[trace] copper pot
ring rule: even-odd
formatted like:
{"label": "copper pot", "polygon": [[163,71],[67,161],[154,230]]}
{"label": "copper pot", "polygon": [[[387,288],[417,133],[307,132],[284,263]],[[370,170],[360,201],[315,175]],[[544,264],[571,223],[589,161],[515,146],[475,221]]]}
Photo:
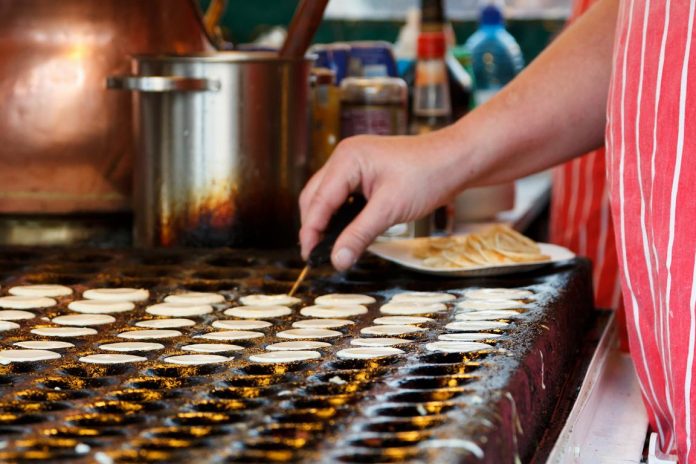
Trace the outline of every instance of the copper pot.
{"label": "copper pot", "polygon": [[108,92],[105,86],[106,76],[130,72],[130,55],[148,53],[190,53],[214,50],[205,28],[197,3],[191,0],[0,0],[0,100],[3,110],[0,114],[0,213],[57,213],[121,211],[129,209],[134,145],[131,120],[131,96],[125,93]]}

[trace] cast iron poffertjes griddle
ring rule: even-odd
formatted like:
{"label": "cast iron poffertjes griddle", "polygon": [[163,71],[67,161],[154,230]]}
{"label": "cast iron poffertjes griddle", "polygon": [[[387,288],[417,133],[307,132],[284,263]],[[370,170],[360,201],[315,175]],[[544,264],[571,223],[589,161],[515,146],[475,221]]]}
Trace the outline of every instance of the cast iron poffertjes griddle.
{"label": "cast iron poffertjes griddle", "polygon": [[[245,348],[228,354],[233,360],[218,364],[186,366],[163,362],[167,356],[189,354],[180,349],[183,345],[213,341],[193,338],[215,330],[212,321],[235,318],[223,315],[223,309],[237,305],[241,295],[286,293],[303,265],[294,252],[217,249],[160,251],[0,248],[0,296],[14,285],[45,283],[69,285],[75,294],[59,298],[57,307],[31,310],[37,317],[19,322],[21,328],[0,332],[2,350],[16,349],[15,341],[50,339],[30,333],[33,328],[52,325],[50,318],[73,313],[66,306],[88,288],[129,287],[149,289],[150,300],[138,303],[134,311],[112,314],[117,322],[97,327],[98,335],[59,339],[73,343],[76,347],[58,350],[61,359],[36,362],[14,362],[0,366],[0,461],[7,462],[317,462],[384,463],[423,462],[502,463],[529,460],[552,412],[587,325],[591,307],[590,263],[578,260],[525,274],[496,278],[447,280],[409,273],[376,258],[366,257],[347,273],[337,274],[328,268],[315,269],[297,294],[303,301],[289,316],[273,319],[261,339],[229,342]],[[311,304],[316,296],[333,292],[369,294],[377,299],[367,313],[352,319],[356,324],[337,329],[343,335],[329,340],[331,347],[320,349],[321,359],[283,364],[251,363],[249,356],[263,352],[268,344],[284,341],[274,335],[305,318],[298,309]],[[125,340],[116,337],[121,331],[138,329],[136,321],[158,318],[145,312],[145,307],[181,291],[218,292],[227,298],[212,314],[194,317],[196,325],[178,328],[182,336],[153,341],[165,345],[164,349],[140,353],[147,361],[125,364],[98,365],[81,362],[79,357],[103,352],[98,345]],[[399,346],[405,354],[365,360],[338,359],[334,354],[344,348],[380,315],[380,307],[395,294],[404,291],[445,291],[458,297],[445,311],[428,315],[434,321],[420,325],[427,330],[402,336],[414,342]],[[495,332],[501,337],[487,341],[493,348],[469,353],[449,353],[427,350],[426,345],[449,331],[444,327],[454,320],[454,304],[462,299],[464,290],[480,287],[524,288],[534,295],[520,304],[519,317],[503,320],[510,326]]]}

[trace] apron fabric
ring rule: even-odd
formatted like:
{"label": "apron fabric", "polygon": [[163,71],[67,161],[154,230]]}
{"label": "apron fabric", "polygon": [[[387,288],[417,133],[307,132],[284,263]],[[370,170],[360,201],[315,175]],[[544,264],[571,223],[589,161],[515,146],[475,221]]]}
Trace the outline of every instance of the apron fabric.
{"label": "apron fabric", "polygon": [[696,340],[696,46],[693,39],[696,0],[623,0],[619,15],[607,115],[607,161],[611,202],[631,351],[652,425],[659,437],[659,447],[664,454],[678,455],[680,463],[696,463],[696,412],[694,371]]}

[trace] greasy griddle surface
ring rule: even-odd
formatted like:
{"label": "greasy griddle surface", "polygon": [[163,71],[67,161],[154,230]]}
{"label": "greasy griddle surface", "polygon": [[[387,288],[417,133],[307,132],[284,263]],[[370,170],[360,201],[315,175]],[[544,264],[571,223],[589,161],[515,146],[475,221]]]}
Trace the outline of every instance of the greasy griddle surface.
{"label": "greasy griddle surface", "polygon": [[[146,305],[161,301],[168,294],[184,291],[210,291],[224,294],[232,307],[241,294],[287,292],[303,264],[293,253],[228,250],[187,250],[152,252],[54,249],[0,249],[1,294],[10,286],[28,283],[53,283],[69,285],[76,291],[72,298],[59,298],[59,306],[38,311],[35,319],[20,322],[22,329],[2,333],[2,348],[9,348],[15,341],[42,339],[28,332],[33,327],[52,324],[41,318],[73,313],[66,306],[87,288],[124,286],[150,289],[151,298],[129,313],[113,314],[117,323],[97,327],[99,335],[69,339],[77,348],[61,350],[62,360],[0,366],[0,438],[7,444],[0,453],[1,461],[142,462],[270,462],[274,461],[339,462],[504,462],[517,456],[527,457],[554,405],[563,377],[563,363],[572,357],[589,307],[588,263],[580,261],[519,276],[473,280],[445,280],[404,272],[381,260],[367,258],[346,274],[338,275],[327,268],[314,270],[298,294],[308,306],[316,295],[333,292],[368,293],[379,299],[367,314],[353,319],[357,324],[339,330],[345,334],[328,349],[322,349],[323,359],[280,365],[263,365],[249,362],[250,355],[262,352],[267,344],[283,341],[273,335],[303,318],[296,309],[292,316],[275,319],[263,339],[226,342],[245,346],[245,351],[222,354],[235,356],[230,363],[199,366],[178,366],[161,362],[167,356],[186,353],[178,348],[189,343],[216,343],[191,337],[213,331],[212,320],[225,319],[220,306],[214,314],[194,318],[196,326],[180,328],[181,337],[152,341],[164,344],[165,350],[143,353],[148,362],[125,365],[95,365],[78,362],[80,356],[102,352],[97,345],[125,340],[115,336],[139,320],[156,318],[143,312]],[[531,307],[495,345],[495,351],[463,355],[427,352],[424,343],[435,340],[453,318],[452,312],[437,314],[427,333],[406,336],[418,343],[404,346],[405,356],[366,361],[339,360],[333,355],[380,315],[379,308],[393,293],[404,290],[440,290],[459,295],[467,288],[480,286],[528,288],[536,293]]]}

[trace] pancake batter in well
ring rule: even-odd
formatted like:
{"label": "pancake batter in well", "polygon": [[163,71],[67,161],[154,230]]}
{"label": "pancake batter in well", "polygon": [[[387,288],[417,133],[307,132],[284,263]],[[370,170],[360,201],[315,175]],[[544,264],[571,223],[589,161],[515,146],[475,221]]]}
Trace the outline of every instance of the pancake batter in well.
{"label": "pancake batter in well", "polygon": [[8,321],[0,321],[0,332],[5,331],[19,329],[20,325],[14,322]]}
{"label": "pancake batter in well", "polygon": [[101,364],[122,364],[140,362],[147,361],[147,358],[135,355],[121,354],[95,354],[91,355],[85,356],[79,358],[79,361],[86,363]]}
{"label": "pancake batter in well", "polygon": [[315,299],[315,304],[320,305],[368,305],[376,302],[375,298],[368,295],[358,294],[328,294],[320,296]]}
{"label": "pancake batter in well", "polygon": [[439,341],[425,344],[426,350],[430,351],[452,353],[464,353],[473,352],[492,349],[492,346],[484,343],[472,342]]}
{"label": "pancake batter in well", "polygon": [[501,334],[489,333],[468,333],[460,333],[442,334],[438,336],[438,339],[444,341],[476,342],[486,340],[493,340],[501,337]]}
{"label": "pancake batter in well", "polygon": [[18,296],[13,295],[9,296],[0,297],[0,308],[15,309],[21,309],[44,308],[55,306],[57,303],[54,299],[46,297]]}
{"label": "pancake batter in well", "polygon": [[127,301],[134,302],[147,300],[149,297],[149,293],[147,289],[124,288],[99,288],[95,289],[86,290],[83,294],[83,298],[88,299],[104,301]]}
{"label": "pancake batter in well", "polygon": [[307,351],[302,350],[298,351],[273,351],[255,355],[249,357],[250,361],[260,363],[286,363],[309,360],[312,359],[318,359],[322,356],[319,352],[313,351]]}
{"label": "pancake batter in well", "polygon": [[343,335],[341,332],[327,329],[292,329],[279,332],[275,335],[279,338],[292,339],[318,339],[339,337]]}
{"label": "pancake batter in well", "polygon": [[165,302],[149,306],[145,310],[149,314],[160,316],[177,317],[189,317],[205,315],[213,312],[213,307],[208,304],[198,304]]}
{"label": "pancake batter in well", "polygon": [[0,364],[8,364],[14,362],[33,362],[46,360],[57,359],[61,357],[61,354],[46,350],[30,349],[22,349],[20,350],[4,350],[0,351]]}
{"label": "pancake batter in well", "polygon": [[73,290],[69,287],[61,285],[47,284],[37,284],[35,285],[25,285],[12,287],[8,291],[11,295],[37,297],[53,297],[68,296],[72,294]]}
{"label": "pancake batter in well", "polygon": [[77,312],[85,314],[110,314],[130,311],[134,309],[135,305],[131,302],[123,301],[125,302],[113,301],[89,300],[77,300],[68,304],[68,309]]}
{"label": "pancake batter in well", "polygon": [[45,341],[42,340],[38,341],[23,341],[14,343],[13,345],[23,348],[29,349],[46,350],[50,350],[71,348],[75,346],[74,344],[68,342],[56,341]]}
{"label": "pancake batter in well", "polygon": [[500,310],[517,309],[523,308],[525,305],[520,302],[512,300],[466,300],[456,304],[456,309],[464,311]]}
{"label": "pancake batter in well", "polygon": [[452,331],[471,332],[476,332],[494,330],[501,330],[509,328],[509,324],[504,322],[494,321],[458,321],[447,324],[445,328]]}
{"label": "pancake batter in well", "polygon": [[54,317],[51,322],[59,325],[76,326],[82,327],[85,326],[90,326],[110,324],[115,322],[116,320],[113,316],[102,314],[80,314],[76,315],[69,315]]}
{"label": "pancake batter in well", "polygon": [[405,292],[394,295],[391,299],[390,302],[401,303],[405,302],[414,303],[427,304],[448,302],[458,298],[454,295],[442,292]]}
{"label": "pancake batter in well", "polygon": [[35,318],[37,316],[33,313],[28,311],[16,310],[0,310],[0,321],[26,320]]}
{"label": "pancake batter in well", "polygon": [[344,318],[357,316],[368,313],[368,309],[362,305],[344,305],[340,306],[334,305],[313,305],[301,309],[300,314],[307,317],[320,318]]}
{"label": "pancake batter in well", "polygon": [[116,343],[112,343],[99,345],[100,349],[108,351],[126,352],[149,351],[153,351],[160,350],[165,348],[165,346],[159,343],[147,342],[118,342]]}
{"label": "pancake batter in well", "polygon": [[419,316],[386,316],[384,317],[375,318],[373,321],[374,324],[383,325],[412,325],[428,323],[435,321],[431,318]]}
{"label": "pancake batter in well", "polygon": [[138,330],[123,332],[116,335],[120,338],[129,339],[159,339],[172,338],[182,336],[182,332],[175,330],[163,330],[154,329],[150,330]]}
{"label": "pancake batter in well", "polygon": [[182,346],[180,350],[185,351],[205,353],[214,353],[244,350],[244,347],[237,345],[232,344],[214,343],[208,344],[193,344]]}
{"label": "pancake batter in well", "polygon": [[272,305],[265,306],[243,306],[227,309],[223,314],[230,316],[248,319],[262,319],[283,317],[291,314],[292,310],[286,306]]}
{"label": "pancake batter in well", "polygon": [[190,355],[183,355],[171,356],[164,359],[165,363],[184,365],[193,365],[216,364],[230,361],[234,358],[220,355],[206,354],[194,354]]}
{"label": "pancake batter in well", "polygon": [[30,330],[32,334],[51,337],[76,337],[96,335],[98,333],[96,329],[81,327],[41,327]]}
{"label": "pancake batter in well", "polygon": [[136,322],[135,326],[139,327],[157,329],[162,329],[177,328],[194,326],[196,322],[190,319],[182,318],[172,318],[170,319],[159,319],[145,320]]}
{"label": "pancake batter in well", "polygon": [[361,329],[361,334],[365,335],[388,336],[395,336],[411,334],[425,331],[424,328],[408,325],[379,325],[377,326],[372,326]]}
{"label": "pancake batter in well", "polygon": [[261,338],[265,336],[265,334],[260,332],[253,331],[237,330],[228,330],[226,331],[212,332],[200,335],[195,336],[194,338],[199,338],[215,340],[248,340],[252,339]]}
{"label": "pancake batter in well", "polygon": [[488,311],[474,311],[462,313],[455,316],[455,320],[468,321],[485,321],[505,319],[515,319],[521,317],[521,314],[515,311],[507,310],[490,310]]}
{"label": "pancake batter in well", "polygon": [[355,338],[350,341],[350,344],[354,346],[365,347],[384,347],[395,346],[413,343],[412,340],[398,338],[392,337],[374,337],[370,338]]}
{"label": "pancake batter in well", "polygon": [[380,313],[391,315],[420,315],[431,314],[446,311],[447,307],[445,304],[441,303],[424,304],[411,302],[394,302],[383,305],[380,309]]}
{"label": "pancake batter in well", "polygon": [[267,328],[272,326],[273,324],[267,321],[249,319],[247,320],[217,320],[212,323],[212,327],[220,329],[233,330],[249,330],[262,329]]}
{"label": "pancake batter in well", "polygon": [[343,359],[369,359],[404,354],[404,351],[397,348],[381,346],[383,347],[364,347],[343,349],[337,352],[336,357]]}
{"label": "pancake batter in well", "polygon": [[328,329],[344,327],[350,325],[354,325],[353,321],[342,319],[331,319],[328,318],[324,319],[313,319],[303,320],[297,321],[292,324],[292,327],[300,329],[304,328],[309,329],[315,328],[322,329]]}
{"label": "pancake batter in well", "polygon": [[249,306],[291,306],[301,303],[300,299],[296,297],[292,297],[286,294],[267,295],[261,294],[242,296],[239,300],[242,305]]}
{"label": "pancake batter in well", "polygon": [[483,288],[479,289],[467,290],[464,294],[465,297],[469,299],[489,300],[512,299],[528,299],[534,295],[532,291],[521,289],[497,288]]}
{"label": "pancake batter in well", "polygon": [[330,343],[317,341],[306,340],[302,341],[296,341],[282,342],[271,344],[266,346],[266,350],[271,351],[291,351],[314,350],[323,348],[327,348],[332,346]]}
{"label": "pancake batter in well", "polygon": [[169,303],[190,304],[198,305],[199,304],[217,304],[226,302],[224,296],[216,293],[204,292],[186,292],[188,293],[175,294],[167,296],[164,301]]}

